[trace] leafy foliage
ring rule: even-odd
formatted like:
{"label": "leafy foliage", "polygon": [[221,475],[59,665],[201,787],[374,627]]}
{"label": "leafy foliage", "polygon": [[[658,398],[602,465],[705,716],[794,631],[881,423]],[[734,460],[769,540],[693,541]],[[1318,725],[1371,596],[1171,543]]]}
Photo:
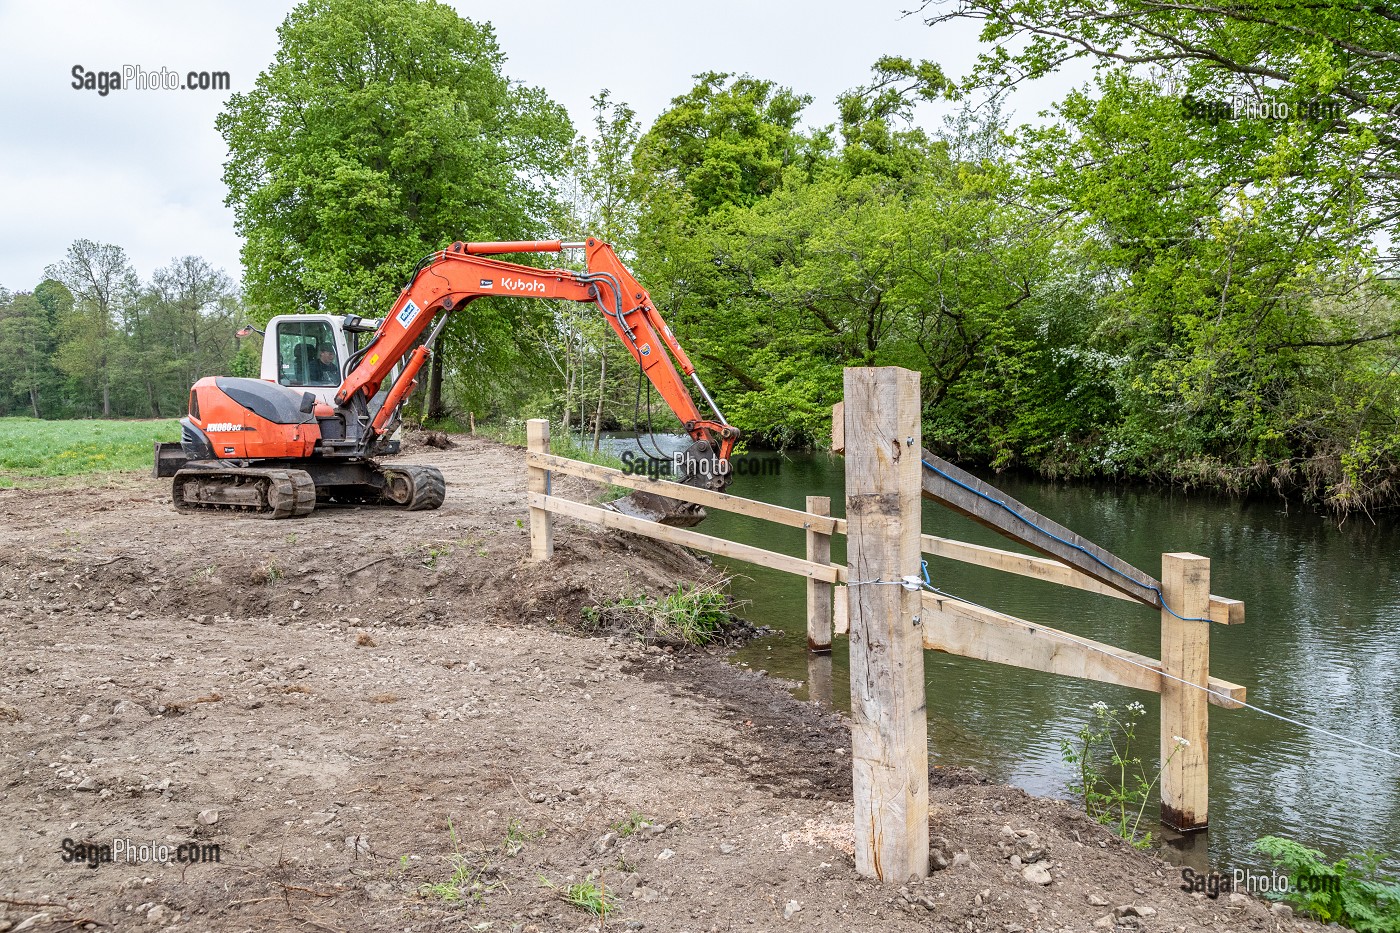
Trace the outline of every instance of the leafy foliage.
{"label": "leafy foliage", "polygon": [[[556,209],[555,184],[574,136],[567,113],[541,90],[512,82],[503,71],[504,57],[489,24],[471,22],[436,0],[307,0],[295,8],[280,28],[278,54],[248,93],[232,95],[216,123],[231,152],[223,171],[243,248],[246,293],[261,320],[277,313],[316,311],[382,316],[420,258],[457,240],[532,239],[541,234]],[[481,385],[515,385],[540,371],[539,346],[520,335],[539,331],[548,314],[538,303],[495,299],[472,304],[471,313],[457,316],[444,331],[440,347],[453,364],[448,387],[480,410],[487,402]]]}
{"label": "leafy foliage", "polygon": [[1255,848],[1270,858],[1278,868],[1287,873],[1289,884],[1283,899],[1325,923],[1335,922],[1360,933],[1397,933],[1400,929],[1400,882],[1381,876],[1379,870],[1384,859],[1379,853],[1368,852],[1328,862],[1323,853],[1287,839],[1269,836],[1256,841]]}

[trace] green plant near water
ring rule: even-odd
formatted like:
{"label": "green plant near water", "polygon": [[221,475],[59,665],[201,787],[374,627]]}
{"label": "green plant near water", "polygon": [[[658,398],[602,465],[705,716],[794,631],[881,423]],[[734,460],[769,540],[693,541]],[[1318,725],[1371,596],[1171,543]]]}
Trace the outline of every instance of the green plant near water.
{"label": "green plant near water", "polygon": [[1180,748],[1189,744],[1185,738],[1176,737],[1172,752],[1160,767],[1150,768],[1134,752],[1137,724],[1146,711],[1141,703],[1133,702],[1119,709],[1098,701],[1091,706],[1092,720],[1077,731],[1074,739],[1061,739],[1062,760],[1078,769],[1078,779],[1070,784],[1070,790],[1082,798],[1088,814],[1137,848],[1150,847],[1153,834],[1139,831],[1147,805],[1164,769]]}
{"label": "green plant near water", "polygon": [[1370,850],[1328,862],[1322,852],[1281,837],[1267,836],[1256,841],[1254,848],[1272,860],[1276,868],[1288,875],[1288,891],[1274,896],[1325,923],[1335,922],[1361,933],[1400,933],[1400,880],[1382,877],[1379,867],[1387,861],[1381,854]]}
{"label": "green plant near water", "polygon": [[654,633],[656,637],[700,646],[710,643],[722,635],[730,619],[734,606],[727,593],[728,577],[690,586],[679,584],[674,592],[660,598],[643,595],[622,597],[593,607],[583,607],[582,614],[585,624],[595,629],[613,625],[643,634]]}

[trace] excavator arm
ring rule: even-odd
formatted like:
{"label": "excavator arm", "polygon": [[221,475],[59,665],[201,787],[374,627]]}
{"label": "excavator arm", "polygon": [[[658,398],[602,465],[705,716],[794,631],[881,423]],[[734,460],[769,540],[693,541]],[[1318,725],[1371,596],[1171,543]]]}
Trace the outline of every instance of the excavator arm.
{"label": "excavator arm", "polygon": [[[694,441],[685,458],[700,467],[679,480],[719,490],[728,485],[727,463],[740,433],[727,423],[696,373],[695,368],[645,290],[625,266],[610,245],[594,237],[581,242],[531,241],[484,243],[457,243],[426,258],[418,267],[369,343],[351,358],[335,399],[339,407],[371,417],[360,442],[367,451],[394,421],[401,405],[415,386],[420,368],[430,359],[434,343],[450,315],[480,297],[498,295],[594,303]],[[510,253],[560,252],[567,249],[585,250],[586,272],[534,268],[490,257]],[[377,412],[370,413],[368,405],[404,357],[408,359]],[[685,381],[689,376],[713,415],[702,415]],[[656,502],[639,510],[639,515],[655,510]],[[427,340],[413,347],[431,326]]]}

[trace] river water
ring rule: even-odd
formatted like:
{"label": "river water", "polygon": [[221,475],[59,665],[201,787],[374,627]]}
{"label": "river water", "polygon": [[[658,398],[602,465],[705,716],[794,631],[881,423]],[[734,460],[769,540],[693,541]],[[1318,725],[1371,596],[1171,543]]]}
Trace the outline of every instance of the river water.
{"label": "river water", "polygon": [[[1057,484],[1002,475],[983,477],[1013,497],[1159,578],[1162,552],[1189,551],[1211,557],[1212,593],[1245,601],[1247,622],[1239,626],[1212,625],[1211,674],[1247,687],[1250,704],[1386,749],[1400,753],[1400,526],[1393,520],[1350,519],[1345,523],[1276,501],[1243,501],[1155,488]],[[1369,847],[1400,856],[1400,762],[1258,713],[1210,707],[1210,829],[1190,843],[1213,869],[1269,867],[1249,846],[1261,835],[1286,835],[1335,857]],[[929,652],[925,656],[930,761],[942,765],[973,766],[992,778],[1040,795],[1066,796],[1072,770],[1062,761],[1060,743],[1089,720],[1094,701],[1120,706],[1137,699],[1147,707],[1137,746],[1148,761],[1157,749],[1157,695]],[[928,567],[935,586],[978,603],[1152,657],[1160,656],[1158,613],[1146,606],[932,557]],[[808,697],[809,666],[805,642],[805,583],[796,576],[715,558],[735,578],[731,588],[748,619],[783,633],[745,646],[735,660],[794,682],[796,695]],[[807,495],[829,495],[834,515],[843,515],[843,460],[824,454],[792,454],[781,459],[778,475],[736,477],[729,492],[802,510]],[[804,554],[803,531],[711,509],[702,532],[796,555]],[[925,500],[923,532],[1022,551],[983,527]],[[846,641],[838,636],[832,658],[832,703],[850,709]],[[637,449],[629,438],[608,441],[614,453]],[[844,562],[844,538],[835,538],[832,558]]]}

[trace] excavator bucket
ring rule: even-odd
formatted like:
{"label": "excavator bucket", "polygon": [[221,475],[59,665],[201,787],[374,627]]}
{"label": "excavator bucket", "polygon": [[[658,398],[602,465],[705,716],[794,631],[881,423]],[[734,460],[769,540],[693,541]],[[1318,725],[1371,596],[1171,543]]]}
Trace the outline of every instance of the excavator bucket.
{"label": "excavator bucket", "polygon": [[[703,521],[707,514],[703,506],[650,492],[640,490],[609,503],[609,507],[621,514],[674,527],[693,527]],[[676,457],[675,462],[681,464],[684,474],[674,482],[722,492],[727,486],[730,478],[726,463],[720,460],[712,444],[704,439],[693,444]]]}
{"label": "excavator bucket", "polygon": [[707,514],[702,506],[642,491],[638,491],[609,503],[609,507],[622,514],[648,521],[675,527],[692,527],[703,521]]}

